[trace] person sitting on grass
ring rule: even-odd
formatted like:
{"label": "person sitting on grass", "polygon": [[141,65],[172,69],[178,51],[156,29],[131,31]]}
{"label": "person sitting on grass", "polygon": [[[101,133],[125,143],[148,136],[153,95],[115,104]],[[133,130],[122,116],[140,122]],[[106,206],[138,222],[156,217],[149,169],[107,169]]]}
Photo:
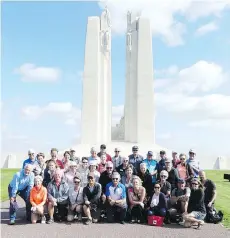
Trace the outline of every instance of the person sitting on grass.
{"label": "person sitting on grass", "polygon": [[[82,212],[84,200],[83,197],[83,188],[80,186],[81,180],[79,177],[75,176],[73,179],[73,181],[74,187],[70,187],[69,192],[69,200],[70,204],[69,205],[69,209],[67,217],[67,221],[69,221],[69,222],[74,220],[74,217],[77,217],[78,221],[81,221],[82,219]],[[74,162],[75,164],[75,161]]]}
{"label": "person sitting on grass", "polygon": [[151,197],[150,198],[147,205],[148,215],[150,216],[154,215],[156,216],[165,217],[166,216],[167,202],[165,196],[161,191],[161,184],[157,182],[156,182],[154,186],[154,190]]}
{"label": "person sitting on grass", "polygon": [[128,196],[130,205],[131,213],[132,220],[131,221],[132,223],[136,222],[139,223],[144,222],[144,217],[143,219],[144,212],[144,208],[145,204],[144,204],[146,197],[146,189],[142,186],[142,182],[140,178],[137,176],[133,176],[132,182],[133,186],[133,187],[128,189]]}
{"label": "person sitting on grass", "polygon": [[83,195],[84,203],[83,208],[84,212],[88,219],[87,220],[85,223],[87,225],[91,224],[92,222],[97,223],[100,216],[100,206],[99,208],[100,202],[100,197],[102,192],[101,185],[95,181],[95,174],[90,172],[88,175],[88,183],[86,187],[84,187],[83,191]]}
{"label": "person sitting on grass", "polygon": [[55,213],[57,220],[61,221],[64,220],[67,215],[68,210],[67,209],[68,202],[69,188],[68,184],[64,181],[63,176],[63,170],[59,169],[56,169],[54,173],[54,180],[53,180],[49,183],[47,188],[48,194],[48,212],[50,217],[47,223],[51,225],[54,221],[54,213]]}
{"label": "person sitting on grass", "polygon": [[194,225],[198,225],[197,229],[198,228],[202,225],[204,224],[204,219],[206,215],[206,211],[204,201],[204,194],[203,187],[199,181],[200,180],[198,180],[194,178],[191,182],[192,186],[191,193],[188,204],[188,213],[185,212],[184,215],[184,219],[185,221],[184,226],[186,227],[190,227]]}
{"label": "person sitting on grass", "polygon": [[30,208],[31,209],[29,198],[30,192],[34,185],[34,175],[32,171],[33,167],[31,164],[26,164],[23,170],[20,171],[15,174],[12,180],[8,186],[8,190],[10,202],[9,214],[10,216],[10,225],[14,225],[15,224],[17,207],[16,198],[17,194],[25,201],[26,205],[26,213],[27,221],[31,220],[30,216],[31,214]]}
{"label": "person sitting on grass", "polygon": [[106,186],[106,195],[107,199],[106,208],[107,219],[109,223],[111,223],[115,221],[113,220],[118,220],[121,224],[125,224],[124,219],[125,221],[127,205],[126,198],[126,189],[124,185],[119,182],[121,178],[120,179],[120,174],[117,172],[113,172],[112,177],[112,182],[108,183]]}
{"label": "person sitting on grass", "polygon": [[47,190],[42,184],[43,179],[41,175],[40,177],[39,175],[35,177],[34,182],[35,186],[32,189],[30,193],[30,202],[32,206],[31,211],[31,220],[32,224],[36,224],[37,220],[39,220],[39,218],[41,218],[41,222],[43,225],[46,221],[46,217],[44,215],[44,205],[46,204],[47,198]]}

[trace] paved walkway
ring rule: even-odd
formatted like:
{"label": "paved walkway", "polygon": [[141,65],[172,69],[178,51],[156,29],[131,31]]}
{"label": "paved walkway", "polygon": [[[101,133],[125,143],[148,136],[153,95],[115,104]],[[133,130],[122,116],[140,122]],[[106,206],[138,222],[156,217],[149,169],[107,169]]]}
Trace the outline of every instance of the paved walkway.
{"label": "paved walkway", "polygon": [[1,232],[2,238],[47,238],[58,237],[62,238],[66,237],[97,238],[116,238],[120,237],[127,238],[131,237],[134,238],[140,238],[144,237],[155,238],[169,238],[173,237],[180,238],[201,238],[205,237],[212,238],[225,238],[230,237],[230,231],[224,228],[218,224],[216,225],[206,224],[199,230],[194,229],[190,228],[184,228],[178,225],[169,225],[162,227],[153,227],[145,225],[129,224],[124,225],[118,224],[94,224],[87,226],[82,224],[76,223],[69,225],[65,223],[55,223],[50,225],[46,224],[36,224],[34,225],[25,223],[25,210],[24,205],[22,201],[19,202],[20,208],[17,214],[17,221],[16,225],[12,226],[7,225],[8,221],[8,206],[9,202],[3,202],[1,205]]}

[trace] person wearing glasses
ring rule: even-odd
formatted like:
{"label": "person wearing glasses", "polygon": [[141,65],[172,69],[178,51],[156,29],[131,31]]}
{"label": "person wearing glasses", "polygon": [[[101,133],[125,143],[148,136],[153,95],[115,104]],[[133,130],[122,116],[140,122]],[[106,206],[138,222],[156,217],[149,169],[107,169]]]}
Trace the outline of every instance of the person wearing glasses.
{"label": "person wearing glasses", "polygon": [[110,161],[109,160],[106,164],[106,171],[104,171],[101,175],[99,179],[99,183],[101,184],[102,188],[102,194],[101,199],[103,204],[105,203],[106,199],[106,194],[105,196],[106,189],[106,185],[111,182],[112,182],[113,165],[114,164]]}
{"label": "person wearing glasses", "polygon": [[36,166],[38,166],[38,162],[36,157],[35,156],[35,151],[33,149],[29,149],[31,150],[28,150],[28,154],[29,158],[24,161],[23,164],[22,168],[23,170],[26,164],[30,164],[35,167]]}
{"label": "person wearing glasses", "polygon": [[168,176],[168,172],[166,170],[162,170],[160,174],[160,180],[159,182],[161,186],[161,192],[165,195],[166,199],[169,199],[171,194],[171,185],[167,180]]}
{"label": "person wearing glasses", "polygon": [[88,181],[87,177],[89,172],[88,165],[88,161],[87,157],[83,157],[81,163],[82,164],[78,167],[76,175],[80,177],[81,179],[81,186],[84,187],[87,185]]}
{"label": "person wearing glasses", "polygon": [[[129,163],[129,158],[123,157],[122,164],[116,168],[116,170],[120,175],[121,177],[125,176],[126,169],[127,169],[130,164]],[[133,167],[133,174],[136,174],[136,171]]]}
{"label": "person wearing glasses", "polygon": [[193,170],[189,164],[187,164],[186,159],[186,155],[184,154],[180,154],[179,159],[180,159],[180,163],[177,164],[177,169],[179,178],[185,180],[185,181],[189,180],[189,179],[194,177],[194,173]]}
{"label": "person wearing glasses", "polygon": [[129,163],[132,164],[136,171],[139,172],[140,170],[140,164],[141,164],[143,160],[143,156],[142,156],[138,153],[139,149],[139,147],[137,146],[133,146],[132,149],[133,154],[132,154],[128,156],[129,158]]}
{"label": "person wearing glasses", "polygon": [[128,189],[128,196],[130,205],[131,213],[132,220],[130,221],[133,223],[135,222],[140,223],[144,222],[144,216],[143,218],[144,213],[144,209],[146,200],[146,192],[145,188],[141,185],[142,183],[141,179],[137,176],[133,176],[132,182],[133,186],[133,187]]}
{"label": "person wearing glasses", "polygon": [[206,210],[204,200],[205,195],[204,194],[203,187],[199,180],[195,178],[191,180],[191,184],[192,188],[191,187],[191,192],[188,204],[188,210],[187,208],[188,213],[185,212],[184,215],[184,219],[185,221],[184,226],[186,227],[190,227],[194,225],[197,225],[197,228],[204,224],[204,220],[206,215]]}
{"label": "person wearing glasses", "polygon": [[125,220],[127,206],[126,199],[126,189],[124,185],[120,183],[120,174],[117,172],[113,172],[112,177],[112,182],[111,182],[106,185],[106,193],[107,201],[106,208],[107,220],[110,224],[111,223],[115,221],[119,221],[121,224],[125,224],[124,220]]}
{"label": "person wearing glasses", "polygon": [[172,165],[171,159],[167,158],[165,159],[166,171],[168,172],[168,176],[167,180],[171,185],[171,191],[175,188],[177,187],[177,183],[179,178],[178,176],[178,172]]}
{"label": "person wearing glasses", "polygon": [[[84,200],[83,197],[83,187],[80,186],[81,180],[79,177],[75,176],[73,178],[73,182],[74,186],[69,188],[69,203],[70,201],[69,208],[67,217],[67,221],[71,222],[72,221],[73,221],[75,217],[79,220],[77,221],[82,221],[82,212]],[[75,160],[74,162],[76,163]]]}
{"label": "person wearing glasses", "polygon": [[100,216],[100,209],[99,204],[100,206],[101,189],[101,185],[95,181],[95,177],[94,173],[89,173],[88,176],[88,183],[86,187],[84,187],[83,191],[83,195],[84,203],[83,208],[84,212],[87,217],[85,224],[88,225],[92,223],[97,223]]}
{"label": "person wearing glasses", "polygon": [[116,168],[122,164],[123,159],[121,155],[120,154],[120,148],[115,148],[114,153],[115,151],[115,154],[113,158],[112,156],[112,160],[114,167],[115,168]]}
{"label": "person wearing glasses", "polygon": [[167,202],[165,196],[161,191],[161,184],[157,182],[156,183],[154,186],[154,190],[149,200],[147,205],[148,215],[151,216],[153,215],[158,216],[164,217],[166,216]]}

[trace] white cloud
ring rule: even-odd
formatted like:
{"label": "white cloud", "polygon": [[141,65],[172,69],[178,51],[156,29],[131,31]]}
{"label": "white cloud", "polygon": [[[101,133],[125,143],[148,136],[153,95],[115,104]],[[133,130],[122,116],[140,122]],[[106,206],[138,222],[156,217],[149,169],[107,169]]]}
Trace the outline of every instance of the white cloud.
{"label": "white cloud", "polygon": [[72,125],[74,125],[80,120],[81,116],[81,111],[77,108],[72,105],[72,103],[68,102],[63,102],[55,103],[57,102],[52,102],[43,107],[39,106],[27,106],[23,108],[22,107],[22,112],[25,117],[29,119],[35,120],[39,118],[41,116],[49,114],[49,115],[56,114],[61,114],[64,116],[65,120],[65,124]]}
{"label": "white cloud", "polygon": [[[218,88],[226,82],[229,77],[229,73],[225,72],[221,66],[215,63],[201,60],[193,65],[186,68],[180,70],[171,77],[167,82],[169,84],[165,90],[169,93],[183,93],[190,94],[196,92],[208,92]],[[167,72],[167,70],[164,71]]]}
{"label": "white cloud", "polygon": [[18,68],[14,70],[14,73],[18,74],[21,76],[21,80],[27,82],[54,82],[58,80],[60,78],[61,72],[60,70],[56,68],[46,67],[39,67],[34,64],[29,63],[25,63]]}
{"label": "white cloud", "polygon": [[197,29],[195,34],[198,36],[202,36],[210,32],[212,32],[218,30],[218,26],[215,22],[211,22],[202,26]]}
{"label": "white cloud", "polygon": [[100,2],[99,4],[103,9],[106,3],[111,14],[112,29],[115,33],[120,34],[125,32],[126,26],[126,14],[128,10],[131,10],[133,13],[140,12],[143,17],[148,17],[151,22],[153,34],[162,37],[165,42],[169,45],[173,46],[180,45],[184,43],[183,36],[186,32],[186,26],[183,21],[178,20],[177,15],[181,16],[188,20],[197,20],[198,18],[210,16],[220,16],[222,11],[230,6],[230,0],[223,0],[219,1],[213,0],[204,0],[202,1],[192,0],[136,0],[109,0]]}

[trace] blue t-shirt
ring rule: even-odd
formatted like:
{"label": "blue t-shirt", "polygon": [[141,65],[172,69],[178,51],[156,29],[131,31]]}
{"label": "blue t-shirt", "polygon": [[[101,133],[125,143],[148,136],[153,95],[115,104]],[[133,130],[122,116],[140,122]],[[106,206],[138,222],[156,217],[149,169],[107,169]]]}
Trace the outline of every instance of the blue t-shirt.
{"label": "blue t-shirt", "polygon": [[[117,200],[125,199],[126,197],[126,189],[124,185],[120,183],[118,183],[117,187],[114,187],[113,182],[111,182],[106,185],[106,190],[105,194],[108,198],[108,196],[112,197],[110,198],[116,201]],[[127,205],[125,202],[124,207],[128,206]]]}

